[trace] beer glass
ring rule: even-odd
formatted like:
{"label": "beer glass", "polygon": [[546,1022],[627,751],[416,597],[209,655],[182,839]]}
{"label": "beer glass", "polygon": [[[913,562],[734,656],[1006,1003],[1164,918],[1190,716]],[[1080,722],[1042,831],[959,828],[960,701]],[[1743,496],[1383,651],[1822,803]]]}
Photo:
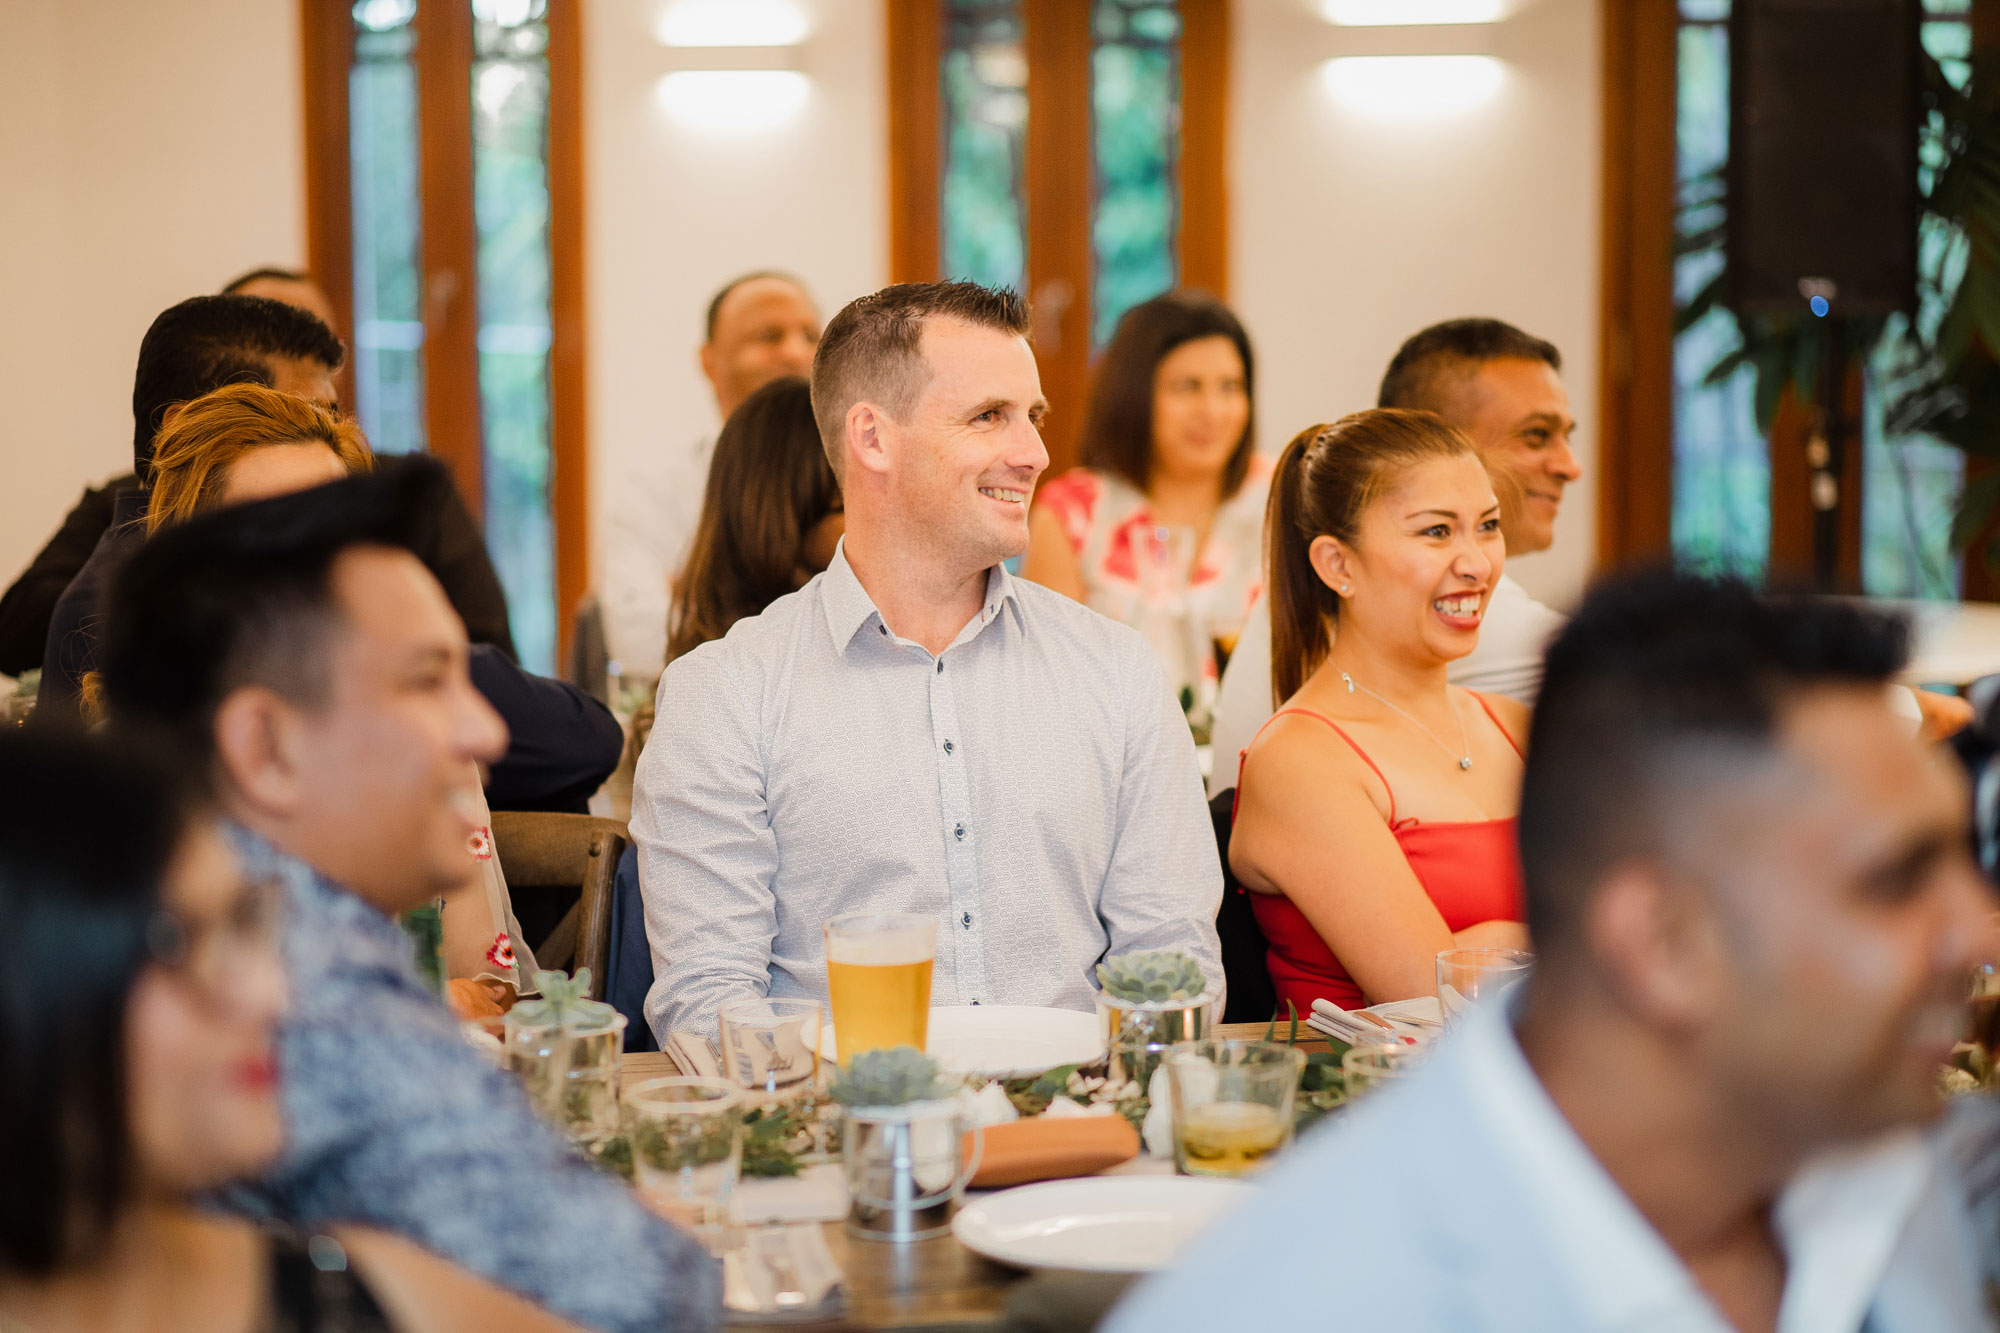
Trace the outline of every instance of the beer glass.
{"label": "beer glass", "polygon": [[1437,992],[1444,1021],[1448,1026],[1474,1004],[1491,999],[1525,978],[1532,967],[1534,954],[1525,951],[1505,949],[1451,949],[1436,954]]}
{"label": "beer glass", "polygon": [[849,914],[827,921],[824,926],[830,1002],[839,1058],[843,1064],[862,1051],[906,1045],[922,1050],[926,1047],[937,918],[918,914],[881,912]]}

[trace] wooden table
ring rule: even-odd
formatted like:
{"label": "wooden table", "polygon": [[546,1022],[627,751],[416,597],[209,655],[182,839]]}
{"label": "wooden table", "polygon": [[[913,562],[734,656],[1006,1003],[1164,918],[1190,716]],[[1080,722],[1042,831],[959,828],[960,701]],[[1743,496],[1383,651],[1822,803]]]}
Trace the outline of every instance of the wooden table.
{"label": "wooden table", "polygon": [[[846,1276],[848,1311],[844,1326],[903,1329],[948,1328],[960,1333],[1002,1326],[1009,1301],[1028,1280],[1048,1286],[1053,1299],[1065,1299],[1069,1294],[1056,1289],[1073,1282],[1090,1291],[1090,1280],[1053,1275],[1034,1276],[992,1262],[966,1249],[951,1235],[901,1244],[850,1238],[840,1222],[823,1224],[827,1245]],[[620,1075],[625,1085],[678,1072],[663,1053],[626,1054]],[[1262,1038],[1265,1024],[1221,1024],[1215,1031],[1219,1038]],[[1301,1024],[1298,1048],[1308,1052],[1328,1049],[1325,1039]],[[802,1325],[789,1321],[785,1327],[831,1327],[843,1325]]]}

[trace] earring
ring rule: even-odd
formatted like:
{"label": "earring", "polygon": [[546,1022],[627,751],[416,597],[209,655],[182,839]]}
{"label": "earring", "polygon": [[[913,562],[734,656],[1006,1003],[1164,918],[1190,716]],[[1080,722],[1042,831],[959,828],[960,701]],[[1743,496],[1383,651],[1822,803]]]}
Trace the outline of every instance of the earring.
{"label": "earring", "polygon": [[1345,596],[1351,594],[1351,585],[1345,583],[1340,586],[1339,591],[1340,595]]}

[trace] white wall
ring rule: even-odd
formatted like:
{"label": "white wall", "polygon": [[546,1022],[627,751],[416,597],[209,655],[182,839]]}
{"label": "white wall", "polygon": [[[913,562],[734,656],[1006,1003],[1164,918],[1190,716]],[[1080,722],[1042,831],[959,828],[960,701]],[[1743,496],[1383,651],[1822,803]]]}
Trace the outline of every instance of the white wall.
{"label": "white wall", "polygon": [[585,8],[589,372],[594,506],[600,576],[606,516],[622,475],[662,447],[680,447],[717,427],[712,395],[696,364],[705,307],[717,287],[745,270],[785,268],[805,280],[825,314],[888,281],[885,41],[880,5],[859,0],[798,0],[812,22],[800,59],[813,87],[799,114],[776,127],[730,133],[691,129],[671,119],[655,98],[655,84],[677,59],[651,35],[663,0],[592,0]]}
{"label": "white wall", "polygon": [[[1299,428],[1371,405],[1386,363],[1404,337],[1433,322],[1465,314],[1498,316],[1556,343],[1562,351],[1585,477],[1564,502],[1553,550],[1509,567],[1537,595],[1565,602],[1580,589],[1594,555],[1601,122],[1598,0],[1533,0],[1489,32],[1335,29],[1305,0],[1236,0],[1230,129],[1232,297],[1257,343],[1261,445],[1274,453]],[[1334,54],[1468,50],[1484,45],[1504,60],[1507,76],[1491,100],[1475,111],[1428,119],[1370,119],[1334,101],[1320,79],[1320,66]]]}
{"label": "white wall", "polygon": [[132,377],[139,339],[155,314],[184,297],[211,290],[253,265],[303,263],[304,217],[297,5],[282,0],[0,0],[0,237],[0,528],[0,586],[12,580],[84,487],[130,469]]}

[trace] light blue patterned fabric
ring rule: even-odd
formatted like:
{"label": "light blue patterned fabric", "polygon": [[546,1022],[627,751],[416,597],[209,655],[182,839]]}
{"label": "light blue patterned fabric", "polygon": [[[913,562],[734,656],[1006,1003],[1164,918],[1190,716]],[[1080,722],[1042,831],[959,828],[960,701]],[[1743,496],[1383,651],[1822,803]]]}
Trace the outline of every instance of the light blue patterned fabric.
{"label": "light blue patterned fabric", "polygon": [[685,1028],[712,1032],[719,1007],[736,997],[826,995],[822,923],[841,912],[892,910],[934,914],[939,922],[932,1003],[1092,1007],[1095,964],[1108,953],[1178,946],[1200,961],[1221,1008],[1223,977],[1215,925],[1221,870],[1190,733],[1157,659],[1137,632],[995,566],[982,608],[940,656],[891,633],[845,558],[844,544],[826,571],[724,636],[674,661],[659,684],[655,726],[638,766],[632,815],[656,977],[645,1011],[657,1037]]}
{"label": "light blue patterned fabric", "polygon": [[283,950],[292,998],[278,1046],[288,1144],[279,1162],[259,1180],[225,1191],[224,1206],[303,1228],[348,1221],[392,1231],[579,1324],[616,1333],[711,1329],[720,1322],[720,1270],[698,1243],[647,1212],[628,1188],[583,1160],[537,1119],[517,1085],[466,1042],[453,1015],[418,979],[408,938],[388,916],[240,828],[234,838],[252,873],[277,876],[286,892]]}

